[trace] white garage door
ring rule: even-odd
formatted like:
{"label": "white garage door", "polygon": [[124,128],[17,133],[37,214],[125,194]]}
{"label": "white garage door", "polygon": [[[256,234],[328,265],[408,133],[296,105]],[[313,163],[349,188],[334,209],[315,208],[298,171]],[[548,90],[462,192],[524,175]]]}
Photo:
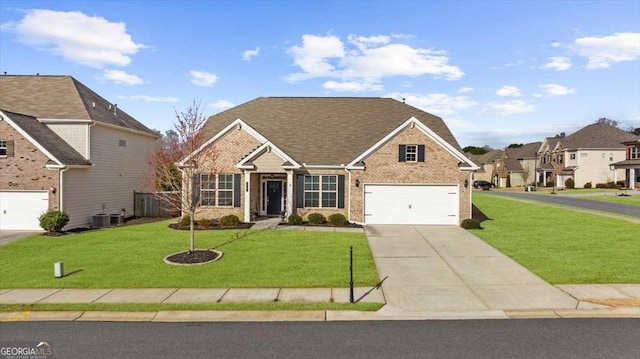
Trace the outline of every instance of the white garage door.
{"label": "white garage door", "polygon": [[365,211],[365,224],[401,224],[424,225],[459,225],[459,188],[455,185],[365,185],[364,207]]}
{"label": "white garage door", "polygon": [[40,215],[48,210],[49,205],[48,192],[46,191],[27,192],[13,191],[0,192],[0,229],[7,230],[41,230],[38,219]]}

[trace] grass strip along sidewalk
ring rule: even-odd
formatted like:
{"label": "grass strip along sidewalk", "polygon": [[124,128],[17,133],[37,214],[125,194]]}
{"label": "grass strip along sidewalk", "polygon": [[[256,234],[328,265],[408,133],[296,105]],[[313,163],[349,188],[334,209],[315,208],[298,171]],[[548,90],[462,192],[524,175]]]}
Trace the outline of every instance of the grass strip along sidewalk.
{"label": "grass strip along sidewalk", "polygon": [[483,230],[472,230],[474,234],[504,253],[545,280],[553,284],[636,283],[640,283],[640,225],[621,220],[573,211],[541,204],[531,203],[474,192],[473,203],[490,219],[482,222]]}

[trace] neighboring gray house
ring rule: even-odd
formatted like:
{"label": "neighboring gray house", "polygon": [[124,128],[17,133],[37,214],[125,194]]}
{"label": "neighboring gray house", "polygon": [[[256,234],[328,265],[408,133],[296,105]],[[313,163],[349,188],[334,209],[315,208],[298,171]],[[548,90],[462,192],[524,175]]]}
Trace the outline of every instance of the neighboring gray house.
{"label": "neighboring gray house", "polygon": [[37,217],[49,208],[64,209],[69,213],[71,221],[66,228],[91,226],[93,215],[101,212],[133,214],[133,192],[141,190],[141,178],[147,171],[147,157],[155,146],[158,136],[151,130],[70,76],[39,76],[5,75],[0,77],[0,229],[39,229]]}

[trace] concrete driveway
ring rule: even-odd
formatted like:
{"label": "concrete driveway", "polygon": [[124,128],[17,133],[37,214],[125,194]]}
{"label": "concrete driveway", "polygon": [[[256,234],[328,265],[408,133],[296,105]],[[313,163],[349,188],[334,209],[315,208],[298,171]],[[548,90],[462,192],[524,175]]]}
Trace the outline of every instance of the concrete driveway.
{"label": "concrete driveway", "polygon": [[37,234],[43,233],[43,231],[18,230],[0,230],[0,245],[14,241],[31,236]]}
{"label": "concrete driveway", "polygon": [[549,284],[520,265],[467,231],[457,226],[367,226],[365,229],[380,277],[389,277],[382,285],[387,305],[384,310],[416,312],[515,310],[550,308],[576,308],[578,301],[559,289]]}

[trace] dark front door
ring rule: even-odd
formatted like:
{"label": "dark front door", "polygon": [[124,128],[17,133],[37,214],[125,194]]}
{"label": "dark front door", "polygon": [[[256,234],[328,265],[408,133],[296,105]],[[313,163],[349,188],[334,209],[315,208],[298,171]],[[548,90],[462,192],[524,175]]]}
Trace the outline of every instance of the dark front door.
{"label": "dark front door", "polygon": [[282,208],[282,181],[267,181],[267,215],[280,215]]}

